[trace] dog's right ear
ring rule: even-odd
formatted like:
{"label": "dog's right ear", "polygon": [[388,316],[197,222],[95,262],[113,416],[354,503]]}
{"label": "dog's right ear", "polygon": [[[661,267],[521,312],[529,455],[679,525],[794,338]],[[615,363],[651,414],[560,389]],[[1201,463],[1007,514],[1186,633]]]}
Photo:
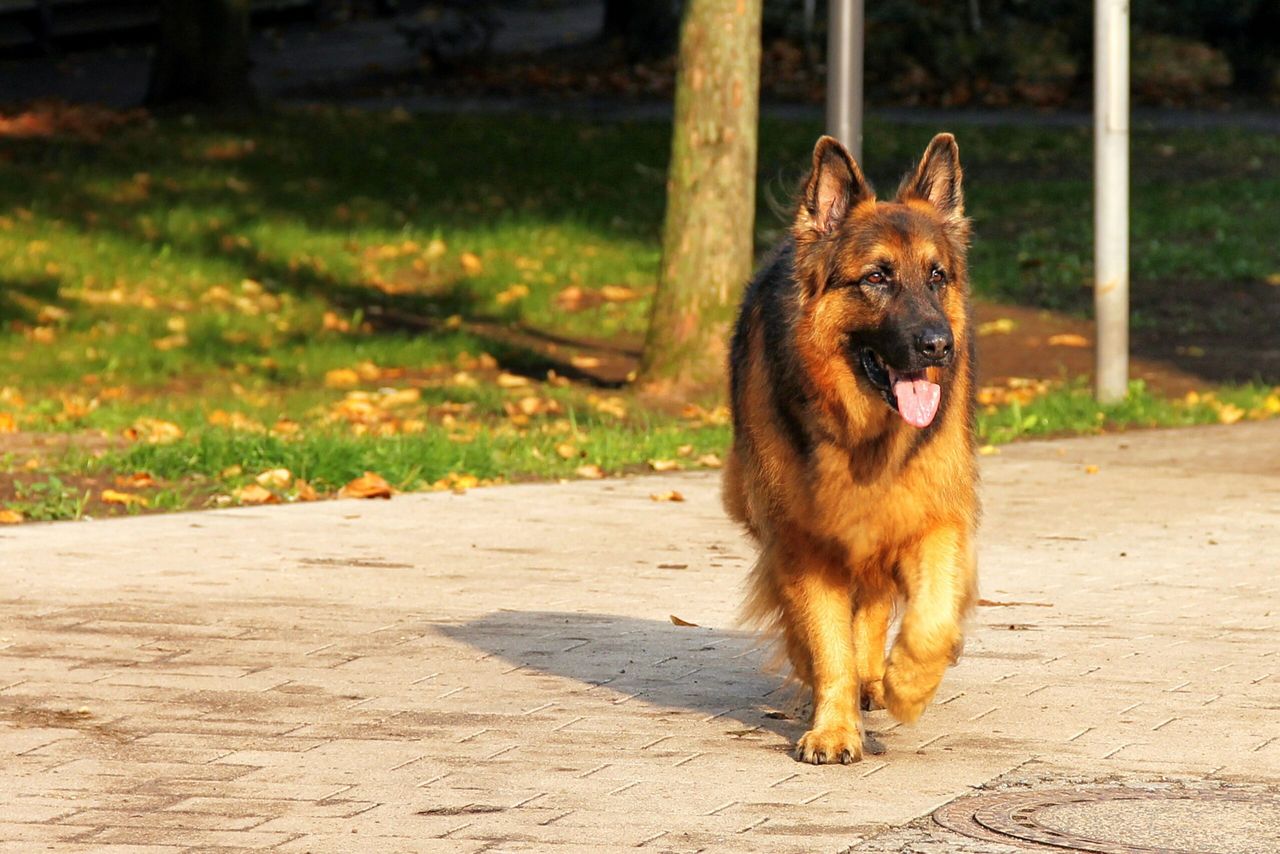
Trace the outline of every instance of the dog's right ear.
{"label": "dog's right ear", "polygon": [[832,233],[849,211],[861,202],[874,197],[874,192],[844,146],[835,138],[823,135],[816,144],[813,153],[813,166],[805,187],[803,203],[799,218],[812,229],[822,234]]}

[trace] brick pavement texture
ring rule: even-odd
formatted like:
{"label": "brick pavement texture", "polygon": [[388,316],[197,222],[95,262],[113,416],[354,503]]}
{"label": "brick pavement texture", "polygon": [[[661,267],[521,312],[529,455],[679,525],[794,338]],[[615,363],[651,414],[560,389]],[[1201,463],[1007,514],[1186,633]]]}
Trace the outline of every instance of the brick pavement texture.
{"label": "brick pavement texture", "polygon": [[[1045,783],[1187,779],[1280,786],[1280,422],[1022,444],[983,459],[982,595],[964,656],[919,724],[899,727],[879,711],[868,718],[889,751],[852,767],[799,765],[787,750],[803,728],[788,687],[759,669],[765,653],[733,621],[752,548],[719,510],[717,477],[704,473],[403,496],[386,503],[351,501],[22,527],[0,530],[0,852],[273,850],[282,852],[679,851],[1007,850],[973,840],[948,842],[910,823],[971,790],[1032,771]],[[688,501],[659,504],[649,494],[676,488]]]}

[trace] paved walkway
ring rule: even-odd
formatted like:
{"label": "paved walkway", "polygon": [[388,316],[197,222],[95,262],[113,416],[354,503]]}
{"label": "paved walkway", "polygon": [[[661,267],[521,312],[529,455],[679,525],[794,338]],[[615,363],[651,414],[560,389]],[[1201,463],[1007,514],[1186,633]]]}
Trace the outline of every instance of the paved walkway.
{"label": "paved walkway", "polygon": [[[916,726],[895,726],[880,712],[870,716],[889,752],[854,766],[805,767],[787,754],[801,727],[776,679],[758,671],[761,654],[731,623],[751,549],[720,512],[714,475],[693,474],[398,497],[389,502],[339,502],[0,529],[0,851],[184,851],[225,849],[328,852],[624,851],[1008,851],[1002,846],[954,837],[917,819],[980,785],[1177,779],[1280,786],[1280,420],[1267,423],[1025,444],[984,459],[983,593],[964,660],[946,677],[937,702]],[[648,495],[675,487],[688,501],[658,504]]]}

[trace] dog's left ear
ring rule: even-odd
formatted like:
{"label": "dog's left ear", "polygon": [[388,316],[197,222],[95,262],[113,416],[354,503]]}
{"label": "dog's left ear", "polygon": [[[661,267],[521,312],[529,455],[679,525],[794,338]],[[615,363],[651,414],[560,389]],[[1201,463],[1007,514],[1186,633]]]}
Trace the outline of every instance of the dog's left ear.
{"label": "dog's left ear", "polygon": [[962,184],[962,172],[956,140],[950,133],[940,133],[931,141],[915,171],[904,180],[898,191],[898,198],[901,202],[913,197],[930,202],[939,212],[944,220],[955,221],[962,219],[964,215]]}

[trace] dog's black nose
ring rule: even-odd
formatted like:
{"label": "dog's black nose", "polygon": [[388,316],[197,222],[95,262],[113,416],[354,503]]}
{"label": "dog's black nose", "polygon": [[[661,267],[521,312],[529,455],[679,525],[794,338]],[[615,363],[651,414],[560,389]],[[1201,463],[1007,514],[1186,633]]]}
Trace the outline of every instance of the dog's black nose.
{"label": "dog's black nose", "polygon": [[951,356],[954,346],[954,339],[950,330],[945,328],[933,328],[924,330],[916,335],[914,343],[917,351],[927,359],[934,362],[943,362]]}

